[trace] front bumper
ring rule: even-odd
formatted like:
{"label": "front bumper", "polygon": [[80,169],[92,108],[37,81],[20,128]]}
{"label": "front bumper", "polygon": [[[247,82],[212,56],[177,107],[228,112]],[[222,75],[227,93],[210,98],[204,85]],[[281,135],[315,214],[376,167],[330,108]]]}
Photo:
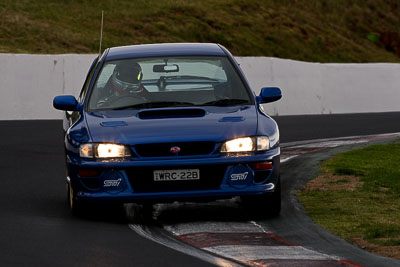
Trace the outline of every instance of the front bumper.
{"label": "front bumper", "polygon": [[[193,201],[207,199],[230,198],[236,196],[269,194],[273,192],[279,176],[280,152],[279,147],[265,153],[256,155],[203,158],[193,158],[154,160],[110,161],[90,161],[72,157],[67,157],[68,179],[72,185],[77,198],[92,201],[146,202],[169,202],[177,200],[189,200]],[[199,181],[153,181],[152,170],[172,170],[174,169],[200,169],[200,177]],[[264,163],[270,162],[270,167],[266,169],[255,168],[255,163]],[[81,170],[89,171],[90,176],[82,176]]]}

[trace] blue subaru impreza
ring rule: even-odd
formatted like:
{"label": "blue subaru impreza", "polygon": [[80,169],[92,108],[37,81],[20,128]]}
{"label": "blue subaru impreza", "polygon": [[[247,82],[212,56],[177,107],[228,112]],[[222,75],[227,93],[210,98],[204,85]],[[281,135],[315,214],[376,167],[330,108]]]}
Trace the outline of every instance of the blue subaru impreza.
{"label": "blue subaru impreza", "polygon": [[279,132],[276,122],[264,112],[261,104],[276,101],[281,98],[281,90],[275,87],[262,88],[260,95],[255,96],[238,64],[226,48],[217,44],[194,43],[180,44],[151,44],[109,48],[92,63],[78,99],[73,96],[56,96],[52,104],[57,109],[66,111],[64,120],[68,199],[72,210],[76,212],[96,202],[109,203],[137,203],[141,205],[177,201],[201,201],[214,199],[239,197],[250,210],[258,209],[259,214],[278,215],[281,207],[281,194],[279,174],[280,157]]}

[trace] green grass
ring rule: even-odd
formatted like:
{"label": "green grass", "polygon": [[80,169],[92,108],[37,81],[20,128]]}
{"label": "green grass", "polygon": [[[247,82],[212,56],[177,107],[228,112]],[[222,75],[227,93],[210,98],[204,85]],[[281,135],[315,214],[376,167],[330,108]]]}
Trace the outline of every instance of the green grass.
{"label": "green grass", "polygon": [[[304,206],[306,211],[313,219],[317,223],[339,236],[349,241],[364,240],[373,247],[377,246],[381,249],[390,246],[400,255],[400,142],[384,145],[376,145],[338,155],[324,163],[321,167],[322,171],[336,175],[350,175],[359,176],[362,184],[353,191],[347,190],[304,190],[298,194],[299,200]],[[341,179],[341,183],[347,179]]]}
{"label": "green grass", "polygon": [[[1,0],[0,5],[0,52],[15,53],[97,53],[99,37],[101,10],[105,11],[103,47],[133,44],[163,42],[219,42],[232,51],[234,55],[247,56],[269,56],[319,62],[400,62],[400,5],[397,1],[381,0],[273,0],[266,1],[246,0],[194,0],[190,1],[178,0],[130,0],[112,1],[44,0],[40,1],[26,0]],[[391,33],[389,40],[386,33]]]}

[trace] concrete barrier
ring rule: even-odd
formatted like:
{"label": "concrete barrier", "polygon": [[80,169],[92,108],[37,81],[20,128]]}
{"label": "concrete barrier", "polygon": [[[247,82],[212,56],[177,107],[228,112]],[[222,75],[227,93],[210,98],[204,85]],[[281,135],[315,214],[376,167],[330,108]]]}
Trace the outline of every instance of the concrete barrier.
{"label": "concrete barrier", "polygon": [[[246,75],[254,91],[258,94],[261,88],[267,86],[279,86],[283,92],[283,98],[278,102],[265,105],[266,111],[272,115],[329,114],[400,111],[400,64],[325,64],[301,62],[297,61],[263,57],[236,57]],[[79,55],[73,54],[55,55],[0,54],[0,120],[37,119],[60,119],[63,113],[52,108],[52,98],[57,95],[67,94],[78,95],[89,67],[96,55]]]}
{"label": "concrete barrier", "polygon": [[278,102],[265,105],[266,110],[272,115],[328,114],[350,113],[381,112],[400,111],[400,64],[379,63],[363,64],[329,64],[311,63],[273,58],[259,57],[243,57],[237,59],[246,75],[253,89],[257,92],[264,86],[279,86],[283,92],[283,98]]}
{"label": "concrete barrier", "polygon": [[28,119],[58,119],[62,117],[62,113],[55,110],[52,106],[52,101],[55,95],[70,94],[77,95],[83,83],[89,67],[95,56],[93,55],[35,55],[13,54],[0,54],[0,119],[5,120]]}

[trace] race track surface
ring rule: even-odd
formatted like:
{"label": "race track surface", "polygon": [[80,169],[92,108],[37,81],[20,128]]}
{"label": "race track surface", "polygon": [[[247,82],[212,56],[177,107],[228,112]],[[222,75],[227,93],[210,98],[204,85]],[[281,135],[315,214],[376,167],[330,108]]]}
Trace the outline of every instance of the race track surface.
{"label": "race track surface", "polygon": [[289,116],[280,116],[274,117],[280,127],[281,143],[285,143],[289,142],[307,140],[326,138],[331,138],[351,136],[368,135],[388,133],[400,132],[400,112],[392,112],[390,113],[371,113],[349,114],[315,115]]}
{"label": "race track surface", "polygon": [[[1,153],[0,168],[1,173],[0,202],[0,250],[0,266],[7,266],[159,266],[211,266],[210,260],[204,261],[196,257],[190,256],[152,241],[137,234],[129,228],[129,219],[123,211],[105,209],[82,218],[72,217],[65,202],[65,187],[62,126],[62,121],[0,121],[0,149]],[[284,116],[275,118],[280,126],[282,143],[304,140],[370,134],[400,132],[400,113],[380,113],[374,114],[303,116]],[[279,219],[273,223],[281,236],[295,241],[299,238],[280,224]],[[302,158],[297,158],[290,164],[301,164]],[[183,214],[177,213],[175,219],[186,219]],[[312,164],[319,164],[318,160]],[[281,171],[287,173],[289,169]],[[331,249],[335,253],[335,246]]]}
{"label": "race track surface", "polygon": [[62,121],[0,121],[1,153],[0,167],[1,173],[0,200],[0,266],[211,266],[211,264],[158,244],[138,235],[128,227],[128,222],[123,212],[111,210],[104,210],[98,213],[90,214],[85,218],[76,218],[71,215],[66,204],[65,177],[65,170],[63,152]]}

